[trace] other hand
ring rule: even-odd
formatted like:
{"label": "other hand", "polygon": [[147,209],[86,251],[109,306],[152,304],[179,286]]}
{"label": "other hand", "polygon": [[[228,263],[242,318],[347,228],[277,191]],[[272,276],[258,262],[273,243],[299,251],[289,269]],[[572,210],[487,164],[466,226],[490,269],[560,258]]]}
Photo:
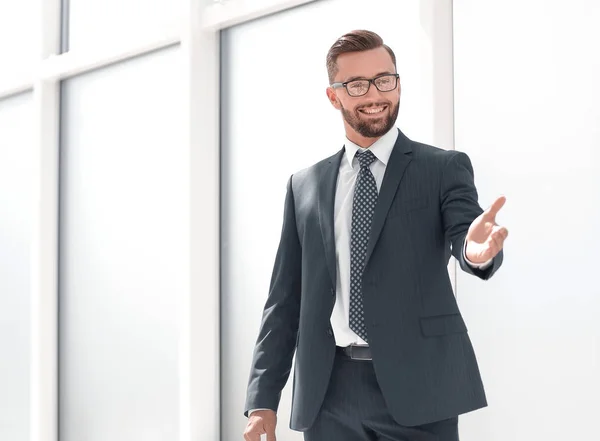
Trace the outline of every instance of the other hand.
{"label": "other hand", "polygon": [[259,410],[254,412],[249,416],[247,425],[244,434],[245,441],[260,441],[262,433],[267,435],[267,441],[276,441],[276,437],[275,432],[277,420],[276,412],[272,410]]}

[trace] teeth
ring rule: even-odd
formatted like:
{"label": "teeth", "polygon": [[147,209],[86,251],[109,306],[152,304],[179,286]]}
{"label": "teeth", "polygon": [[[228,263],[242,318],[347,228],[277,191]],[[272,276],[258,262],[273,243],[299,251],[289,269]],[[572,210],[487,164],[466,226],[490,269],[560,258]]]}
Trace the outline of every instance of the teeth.
{"label": "teeth", "polygon": [[383,107],[379,107],[379,108],[368,109],[364,109],[363,111],[364,113],[373,114],[382,112],[384,108]]}

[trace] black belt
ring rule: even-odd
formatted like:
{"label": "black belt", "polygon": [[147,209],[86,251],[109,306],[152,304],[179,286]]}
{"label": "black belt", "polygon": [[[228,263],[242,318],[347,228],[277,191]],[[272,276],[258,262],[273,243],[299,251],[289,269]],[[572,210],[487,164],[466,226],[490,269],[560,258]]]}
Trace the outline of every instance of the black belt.
{"label": "black belt", "polygon": [[355,360],[372,360],[371,351],[368,346],[351,345],[344,347],[337,346],[337,352],[345,356]]}

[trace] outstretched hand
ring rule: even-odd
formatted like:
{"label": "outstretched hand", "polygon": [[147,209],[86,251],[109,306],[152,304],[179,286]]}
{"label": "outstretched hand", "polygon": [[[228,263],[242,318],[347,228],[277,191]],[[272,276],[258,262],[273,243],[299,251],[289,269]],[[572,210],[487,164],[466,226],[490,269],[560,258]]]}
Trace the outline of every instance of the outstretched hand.
{"label": "outstretched hand", "polygon": [[466,256],[468,260],[476,264],[485,262],[493,258],[502,250],[504,242],[508,235],[508,231],[505,227],[499,226],[496,222],[496,216],[507,200],[502,195],[486,210],[478,217],[471,224],[466,237]]}

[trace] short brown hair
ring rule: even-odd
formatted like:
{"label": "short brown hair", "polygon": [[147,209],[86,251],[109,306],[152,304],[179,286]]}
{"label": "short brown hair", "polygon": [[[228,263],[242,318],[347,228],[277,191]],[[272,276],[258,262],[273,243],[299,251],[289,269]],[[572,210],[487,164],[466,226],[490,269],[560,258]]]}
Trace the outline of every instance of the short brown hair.
{"label": "short brown hair", "polygon": [[330,84],[334,82],[334,78],[338,71],[337,66],[337,58],[342,54],[352,52],[358,52],[384,47],[391,56],[394,65],[396,68],[396,58],[394,53],[390,47],[384,44],[383,39],[377,34],[371,31],[365,30],[355,30],[342,36],[332,45],[327,54],[326,65]]}

